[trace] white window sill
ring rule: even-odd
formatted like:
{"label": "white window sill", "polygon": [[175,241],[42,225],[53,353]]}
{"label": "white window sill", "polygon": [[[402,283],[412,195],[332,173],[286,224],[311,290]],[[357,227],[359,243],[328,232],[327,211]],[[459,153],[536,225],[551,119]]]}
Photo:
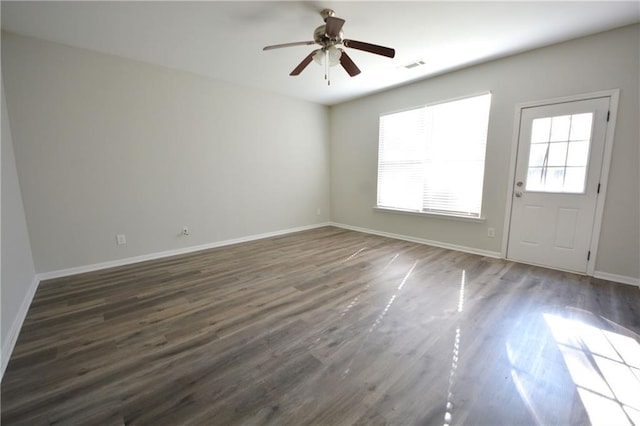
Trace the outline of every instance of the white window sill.
{"label": "white window sill", "polygon": [[374,206],[373,209],[377,211],[392,213],[398,213],[402,214],[424,216],[442,219],[454,220],[458,221],[475,222],[482,223],[487,220],[483,217],[475,218],[477,217],[460,216],[449,214],[434,213],[430,212],[425,212],[409,210],[405,210],[393,208],[383,207]]}

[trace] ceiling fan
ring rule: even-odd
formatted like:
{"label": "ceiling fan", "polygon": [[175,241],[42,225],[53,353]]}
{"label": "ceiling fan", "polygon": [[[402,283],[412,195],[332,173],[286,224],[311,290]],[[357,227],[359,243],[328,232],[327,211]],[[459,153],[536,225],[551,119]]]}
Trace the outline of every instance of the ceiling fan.
{"label": "ceiling fan", "polygon": [[308,41],[296,42],[274,45],[264,47],[263,51],[294,46],[319,44],[320,48],[313,51],[307,56],[302,61],[290,74],[292,76],[298,76],[307,66],[313,60],[325,66],[325,79],[330,85],[329,68],[339,63],[351,77],[358,75],[361,71],[342,48],[336,46],[341,45],[345,47],[351,48],[392,58],[395,56],[395,50],[390,48],[354,40],[341,38],[343,34],[342,30],[345,20],[340,18],[335,17],[335,12],[330,9],[324,9],[320,13],[325,23],[314,30],[314,41]]}

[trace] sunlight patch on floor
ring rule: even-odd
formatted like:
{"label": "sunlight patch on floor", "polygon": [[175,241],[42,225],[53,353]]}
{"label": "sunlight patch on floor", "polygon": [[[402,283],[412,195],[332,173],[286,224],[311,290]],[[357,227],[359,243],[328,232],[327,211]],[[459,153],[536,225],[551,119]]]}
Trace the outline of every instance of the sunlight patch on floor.
{"label": "sunlight patch on floor", "polygon": [[640,375],[637,367],[640,362],[640,345],[635,339],[574,320],[551,314],[542,314],[556,342],[590,420],[593,425],[640,425]]}

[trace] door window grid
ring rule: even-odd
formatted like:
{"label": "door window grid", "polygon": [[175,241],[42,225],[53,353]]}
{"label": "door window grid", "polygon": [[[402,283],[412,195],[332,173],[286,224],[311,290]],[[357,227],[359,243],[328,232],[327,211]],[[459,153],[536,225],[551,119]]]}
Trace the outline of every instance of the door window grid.
{"label": "door window grid", "polygon": [[584,193],[592,127],[593,113],[585,113],[534,119],[532,123],[531,139],[526,186],[526,191],[541,192],[570,193]]}

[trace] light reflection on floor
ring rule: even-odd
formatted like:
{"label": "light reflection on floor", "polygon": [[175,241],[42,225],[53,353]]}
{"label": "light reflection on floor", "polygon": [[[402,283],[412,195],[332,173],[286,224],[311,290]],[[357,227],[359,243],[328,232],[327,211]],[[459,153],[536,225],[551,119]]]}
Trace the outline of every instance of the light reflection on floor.
{"label": "light reflection on floor", "polygon": [[[374,332],[376,328],[380,325],[390,308],[396,299],[398,292],[400,292],[411,275],[413,271],[417,265],[418,261],[416,260],[407,272],[394,293],[390,298],[382,312],[378,316],[371,326],[368,331],[364,336],[357,351],[354,354],[346,369],[344,371],[342,375],[343,378],[349,374],[351,365],[353,360],[356,356],[361,350],[367,340],[369,335]],[[387,265],[387,267],[397,258],[397,254]]]}
{"label": "light reflection on floor", "polygon": [[363,247],[361,248],[352,254],[343,261],[343,263],[345,263],[354,258],[367,249],[367,247]]}
{"label": "light reflection on floor", "polygon": [[[530,396],[530,394],[527,390],[527,384],[521,376],[516,368],[511,368],[510,375],[518,393],[532,416],[535,420],[535,425],[544,425],[545,423],[540,417]],[[510,352],[509,347],[508,348],[508,352]],[[511,358],[511,355],[508,356]]]}
{"label": "light reflection on floor", "polygon": [[457,311],[458,313],[458,324],[456,328],[452,358],[448,385],[446,409],[444,419],[444,426],[449,426],[453,420],[453,402],[452,404],[453,396],[452,390],[455,382],[455,375],[459,361],[459,354],[461,330],[460,324],[461,320],[461,316],[464,306],[464,296],[466,276],[466,270],[462,270]]}
{"label": "light reflection on floor", "polygon": [[[340,316],[342,317],[348,313],[358,302],[360,296],[370,288],[371,283],[369,280],[366,285],[362,289],[350,302],[344,310],[342,311]],[[384,273],[398,257],[399,255],[397,252],[392,258],[380,272],[380,274]],[[363,250],[362,248],[348,258],[347,260],[351,259]],[[401,284],[402,286],[406,280],[406,276]],[[415,268],[416,263],[414,263],[412,270]]]}
{"label": "light reflection on floor", "polygon": [[590,420],[593,425],[640,425],[640,344],[632,338],[587,324],[577,320],[569,319],[556,315],[545,313],[543,316],[556,342]]}
{"label": "light reflection on floor", "polygon": [[408,271],[399,285],[398,284],[397,290],[390,298],[387,304],[383,310],[374,322],[368,331],[368,333],[372,333],[378,326],[382,321],[386,315],[389,309],[395,300],[399,291],[402,289],[415,268],[417,264],[417,259]]}

